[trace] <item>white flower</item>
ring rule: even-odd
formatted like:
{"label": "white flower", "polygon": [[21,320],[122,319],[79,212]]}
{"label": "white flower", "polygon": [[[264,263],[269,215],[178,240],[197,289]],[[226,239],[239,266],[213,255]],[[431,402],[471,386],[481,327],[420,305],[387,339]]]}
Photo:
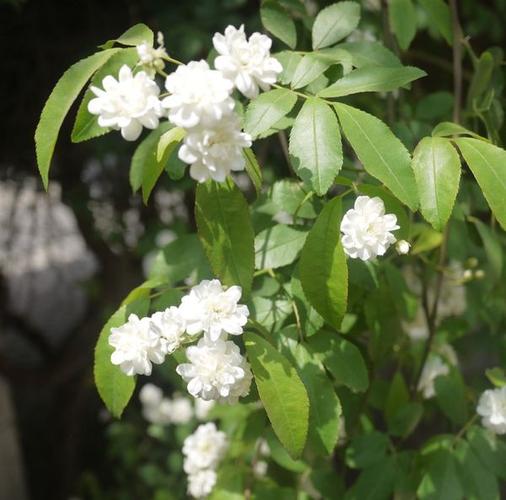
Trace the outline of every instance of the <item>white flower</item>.
{"label": "white flower", "polygon": [[106,76],[102,82],[103,89],[91,86],[91,90],[97,97],[90,100],[88,104],[88,110],[91,114],[98,115],[98,124],[102,127],[109,127],[121,131],[123,138],[130,141],[136,140],[141,133],[143,126],[150,129],[156,129],[159,124],[159,118],[162,114],[162,108],[158,97],[160,90],[154,80],[150,78],[146,72],[142,71],[133,76],[131,69],[124,64],[120,69],[118,81],[111,75]]}
{"label": "white flower", "polygon": [[243,333],[243,327],[246,323],[249,313],[247,305],[238,304],[242,291],[240,286],[232,286],[225,290],[218,279],[202,281],[191,289],[190,293],[183,297],[180,306],[180,311],[186,322],[186,330],[189,335],[195,335],[203,331],[213,341],[217,340],[223,332],[233,335],[239,335]]}
{"label": "white flower", "polygon": [[217,475],[215,471],[207,469],[209,470],[202,470],[188,476],[188,494],[195,498],[202,498],[206,497],[210,494],[214,487],[216,483],[217,479]]}
{"label": "white flower", "polygon": [[151,328],[161,337],[166,340],[168,354],[172,353],[180,346],[185,333],[186,323],[180,312],[179,307],[172,306],[163,311],[154,313],[151,317]]}
{"label": "white flower", "polygon": [[420,305],[417,310],[416,315],[412,321],[408,322],[403,322],[403,326],[406,332],[412,341],[420,341],[425,340],[429,337],[429,332],[425,315],[423,308]]}
{"label": "white flower", "polygon": [[257,478],[261,478],[265,476],[267,472],[268,468],[268,464],[267,462],[262,460],[257,460],[253,465],[253,473]]}
{"label": "white flower", "polygon": [[189,422],[193,417],[193,410],[192,405],[189,399],[185,397],[179,396],[175,396],[171,402],[171,422],[175,424],[185,424]]}
{"label": "white flower", "polygon": [[497,434],[506,434],[506,387],[491,389],[484,391],[479,400],[477,408],[477,412],[482,418],[482,425]]}
{"label": "white flower", "polygon": [[146,383],[142,388],[139,393],[139,398],[142,404],[148,406],[158,406],[162,400],[163,396],[162,390],[158,387],[150,383]]}
{"label": "white flower", "polygon": [[352,258],[359,258],[364,261],[372,259],[379,255],[384,255],[389,246],[396,241],[395,236],[390,232],[399,229],[395,214],[385,214],[385,207],[383,201],[378,197],[371,198],[367,196],[360,196],[355,201],[354,208],[347,211],[344,216],[341,223],[340,229],[343,234],[342,239],[342,243],[345,253]]}
{"label": "white flower", "polygon": [[444,344],[437,349],[437,353],[431,353],[428,358],[423,368],[419,383],[417,388],[423,395],[424,399],[431,399],[435,394],[435,380],[440,376],[449,374],[450,366],[457,364],[457,357],[455,352],[449,344]]}
{"label": "white flower", "polygon": [[111,362],[115,365],[119,365],[122,371],[129,376],[136,374],[143,375],[150,375],[152,370],[152,363],[161,364],[164,360],[167,353],[167,342],[150,328],[150,321],[147,317],[140,319],[133,313],[128,318],[128,322],[117,328],[111,328],[111,333],[108,340],[109,344],[115,349],[111,356]]}
{"label": "white flower", "polygon": [[258,95],[259,87],[263,90],[267,90],[276,82],[278,74],[282,72],[282,67],[278,60],[270,56],[270,49],[273,41],[268,37],[259,33],[253,33],[247,41],[243,25],[238,30],[233,26],[227,26],[224,34],[216,33],[213,38],[213,44],[218,54],[214,63],[215,67],[222,72],[224,76],[232,81],[237,89],[246,97],[253,98]]}
{"label": "white flower", "polygon": [[189,128],[199,125],[206,126],[213,126],[225,116],[231,113],[234,107],[234,101],[230,96],[233,86],[219,71],[211,70],[205,60],[191,62],[186,65],[179,66],[176,71],[172,73],[167,77],[165,85],[170,94],[162,100],[162,105],[169,110],[168,116],[170,121],[177,126]]}
{"label": "white flower", "polygon": [[164,44],[163,35],[159,31],[157,40],[159,45],[156,49],[150,44],[146,42],[137,45],[136,49],[141,64],[148,75],[153,78],[158,70],[163,70],[165,65],[164,58],[168,57]]}
{"label": "white flower", "polygon": [[180,147],[178,155],[181,160],[191,165],[190,176],[199,182],[204,182],[210,178],[218,182],[223,182],[232,171],[243,171],[245,166],[245,159],[243,155],[243,149],[251,146],[251,136],[241,131],[239,120],[235,113],[229,116],[223,119],[212,128],[197,127],[190,130],[184,139],[184,144]]}
{"label": "white flower", "polygon": [[207,401],[200,398],[195,398],[195,415],[198,420],[205,420],[211,410],[215,405],[215,401],[211,400]]}
{"label": "white flower", "polygon": [[188,347],[186,351],[186,356],[189,362],[178,365],[176,371],[188,383],[187,387],[188,391],[192,396],[201,398],[205,400],[215,400],[225,403],[236,403],[239,397],[246,396],[249,392],[252,376],[249,365],[246,360],[241,354],[238,346],[231,341],[218,340],[214,343],[205,337],[199,340],[198,344]]}
{"label": "white flower", "polygon": [[408,241],[404,240],[398,240],[396,244],[396,250],[400,255],[404,255],[409,253],[411,246],[411,245]]}
{"label": "white flower", "polygon": [[184,464],[184,469],[187,474],[194,474],[200,470],[211,469],[215,469],[224,456],[228,446],[228,441],[225,433],[217,429],[215,424],[211,422],[199,426],[194,433],[187,437],[184,442],[182,452],[185,457]]}

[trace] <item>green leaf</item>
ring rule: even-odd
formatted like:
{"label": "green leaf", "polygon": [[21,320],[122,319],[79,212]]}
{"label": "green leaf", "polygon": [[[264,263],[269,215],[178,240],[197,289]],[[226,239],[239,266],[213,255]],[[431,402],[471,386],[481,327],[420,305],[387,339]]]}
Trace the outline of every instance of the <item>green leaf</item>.
{"label": "green leaf", "polygon": [[[79,106],[71,135],[72,142],[77,143],[85,141],[108,133],[112,129],[105,127],[101,127],[98,123],[97,115],[92,115],[88,110],[88,102],[97,96],[88,88]],[[102,80],[108,75],[117,75],[120,69],[124,64],[132,68],[138,60],[137,52],[135,48],[129,49],[122,49],[111,57],[94,75],[91,81],[91,85],[102,87]]]}
{"label": "green leaf", "polygon": [[284,179],[275,182],[272,188],[272,201],[279,209],[291,215],[297,214],[298,217],[311,219],[317,216],[316,210],[321,207],[320,199],[310,199],[311,192],[306,190],[301,183],[291,179]]}
{"label": "green leaf", "polygon": [[301,326],[304,336],[308,337],[313,335],[322,328],[324,324],[324,320],[318,312],[312,307],[304,294],[300,280],[297,274],[293,275],[290,283],[291,293],[298,311]]}
{"label": "green leaf", "polygon": [[128,46],[136,46],[144,42],[148,43],[149,45],[153,46],[154,42],[154,35],[151,29],[144,24],[142,22],[131,27],[118,38],[107,41],[108,42],[98,47],[104,49],[109,49],[116,43]]}
{"label": "green leaf", "polygon": [[424,500],[460,500],[464,494],[457,472],[457,465],[455,459],[448,450],[440,449],[430,455],[428,467],[417,490],[417,498]]}
{"label": "green leaf", "polygon": [[346,450],[346,465],[351,468],[358,469],[365,469],[385,459],[389,444],[388,436],[379,432],[375,431],[359,435],[352,439]]}
{"label": "green leaf", "polygon": [[362,41],[360,42],[347,42],[340,44],[336,47],[342,49],[351,54],[353,66],[357,68],[361,68],[365,66],[373,66],[392,67],[401,66],[401,62],[396,55],[379,42],[370,42]]}
{"label": "green leaf", "polygon": [[309,53],[303,57],[297,66],[291,81],[291,87],[295,89],[304,87],[315,80],[333,64],[333,60],[328,56],[318,53]]}
{"label": "green leaf", "polygon": [[494,145],[472,138],[458,138],[456,142],[466,162],[473,173],[492,211],[499,222],[503,229],[506,229],[506,151]]}
{"label": "green leaf", "polygon": [[266,297],[255,296],[252,300],[252,305],[251,309],[252,317],[264,327],[268,329],[272,329],[280,326],[293,311],[291,303],[289,301],[281,299],[265,298]]}
{"label": "green leaf", "polygon": [[318,98],[308,98],[299,113],[292,128],[289,143],[289,151],[292,158],[293,167],[299,177],[313,189],[318,195],[322,196],[328,191],[341,168],[343,160],[340,132],[336,116],[328,105]]}
{"label": "green leaf", "polygon": [[238,285],[242,287],[244,296],[248,296],[250,292],[252,283],[254,266],[254,236],[248,204],[241,192],[230,179],[226,182],[222,183],[211,181],[199,185],[196,192],[195,213],[199,236],[209,259],[213,271],[226,286]]}
{"label": "green leaf", "polygon": [[472,218],[472,220],[482,240],[487,258],[487,264],[489,265],[492,272],[491,280],[498,280],[502,277],[503,261],[503,250],[500,242],[496,235],[492,232],[490,228],[478,219]]}
{"label": "green leaf", "polygon": [[408,206],[412,211],[418,207],[418,198],[415,179],[411,164],[411,159],[409,153],[401,142],[382,121],[371,115],[355,108],[336,102],[335,107],[346,137],[368,173],[383,182],[397,198]]}
{"label": "green leaf", "polygon": [[244,130],[254,138],[270,128],[283,117],[290,112],[297,100],[296,96],[293,92],[283,89],[274,89],[263,93],[249,103],[245,116]]}
{"label": "green leaf", "polygon": [[469,88],[467,96],[467,107],[470,109],[474,109],[476,105],[477,100],[490,89],[491,81],[495,65],[495,62],[493,56],[490,51],[485,51],[480,56],[477,62]]}
{"label": "green leaf", "polygon": [[318,95],[322,97],[329,98],[337,97],[366,92],[377,92],[392,91],[426,75],[426,73],[418,68],[409,66],[393,67],[368,66],[354,70],[338,80],[333,84],[319,92]]}
{"label": "green leaf", "polygon": [[358,25],[360,18],[360,4],[350,1],[343,1],[331,5],[321,10],[318,14],[314,22],[312,29],[312,45],[314,50],[332,45],[349,35]]}
{"label": "green leaf", "polygon": [[149,313],[149,291],[145,290],[144,297],[121,307],[112,315],[103,328],[101,332],[95,349],[94,370],[95,383],[100,396],[108,409],[115,417],[119,418],[131,397],[135,387],[135,377],[131,377],[124,374],[119,367],[111,363],[111,355],[114,350],[108,343],[111,328],[118,327],[126,323],[130,314],[135,314],[142,318]]}
{"label": "green leaf", "polygon": [[285,448],[293,458],[299,457],[303,451],[307,436],[309,411],[309,402],[307,392],[294,367],[270,343],[253,333],[247,333],[244,338],[248,357],[255,379],[259,394],[275,433]]}
{"label": "green leaf", "polygon": [[468,409],[465,391],[465,386],[461,376],[457,369],[452,369],[449,374],[437,377],[434,383],[436,393],[437,401],[443,413],[457,425],[463,425],[468,419]]}
{"label": "green leaf", "polygon": [[261,191],[262,183],[262,173],[261,169],[254,152],[251,148],[246,148],[242,150],[246,161],[245,168],[255,188],[257,195],[259,195]]}
{"label": "green leaf", "polygon": [[437,137],[424,137],[414,150],[412,165],[415,175],[419,195],[421,212],[425,219],[438,231],[442,231],[452,212],[459,187],[461,166],[459,155],[449,140]]}
{"label": "green leaf", "polygon": [[350,342],[328,331],[322,331],[308,339],[308,345],[311,351],[325,366],[334,377],[337,383],[344,385],[354,392],[363,392],[367,389],[369,382],[367,368],[364,360],[358,348]]}
{"label": "green leaf", "polygon": [[392,379],[385,404],[385,415],[388,421],[397,413],[397,411],[409,401],[409,392],[401,372],[397,371]]}
{"label": "green leaf", "polygon": [[100,52],[81,60],[69,68],[63,75],[57,83],[43,108],[35,134],[35,139],[37,162],[40,174],[45,188],[47,189],[50,165],[55,146],[62,123],[71,106],[90,77],[120,49],[111,49]]}
{"label": "green leaf", "polygon": [[453,37],[451,15],[449,7],[443,0],[420,0],[421,5],[428,13],[430,24],[436,27],[439,32],[445,39],[449,45],[452,45]]}
{"label": "green leaf", "polygon": [[391,434],[402,438],[406,438],[414,431],[421,419],[424,413],[424,408],[422,404],[417,402],[408,402],[399,409],[389,420],[388,425],[388,429]]}
{"label": "green leaf", "polygon": [[490,142],[486,139],[473,132],[465,128],[458,124],[450,122],[441,122],[435,127],[432,132],[432,136],[441,137],[449,136],[462,135],[469,135],[486,142]]}
{"label": "green leaf", "polygon": [[208,499],[211,500],[242,500],[244,497],[244,483],[246,475],[248,471],[245,466],[239,467],[235,464],[228,464],[219,468],[218,473],[217,481]]}
{"label": "green leaf", "polygon": [[273,269],[291,264],[296,259],[306,240],[307,232],[294,229],[289,226],[280,224],[259,232],[255,239],[255,267],[258,269]]}
{"label": "green leaf", "polygon": [[500,388],[506,386],[506,374],[503,369],[498,367],[493,367],[495,368],[487,369],[485,373],[487,377],[494,386]]}
{"label": "green leaf", "polygon": [[347,306],[348,274],[345,255],[341,245],[339,227],[342,214],[340,198],[336,198],[327,203],[311,229],[301,253],[300,266],[300,278],[305,295],[311,304],[326,321],[335,328],[339,328]]}
{"label": "green leaf", "polygon": [[396,478],[398,473],[398,464],[392,457],[385,457],[385,459],[362,471],[358,479],[350,491],[348,491],[344,500],[384,500],[388,498],[392,498],[392,494],[394,490]]}
{"label": "green leaf", "polygon": [[134,193],[142,186],[143,198],[145,204],[156,182],[163,171],[169,156],[178,143],[173,143],[171,148],[162,149],[163,153],[160,154],[160,160],[158,160],[158,155],[159,143],[163,135],[168,131],[170,136],[176,137],[179,136],[182,138],[182,129],[174,129],[175,131],[170,130],[173,126],[168,122],[162,122],[157,129],[150,132],[137,148],[132,158],[130,168],[130,183]]}
{"label": "green leaf", "polygon": [[291,51],[283,51],[273,55],[281,63],[283,70],[279,76],[278,79],[279,82],[285,85],[289,84],[291,81],[295,71],[299,64],[302,59],[302,56],[295,52]]}
{"label": "green leaf", "polygon": [[293,20],[279,3],[273,0],[267,0],[262,3],[260,10],[260,15],[263,26],[276,37],[285,43],[291,48],[294,49],[297,41],[297,36],[295,24]]}
{"label": "green leaf", "polygon": [[272,458],[277,464],[286,469],[293,472],[302,473],[308,469],[308,465],[301,460],[293,460],[280,442],[272,430],[268,429],[265,436],[268,445],[271,453]]}
{"label": "green leaf", "polygon": [[388,4],[389,23],[392,31],[396,37],[400,47],[404,50],[408,49],[416,34],[417,24],[416,12],[413,4],[411,0],[390,0]]}
{"label": "green leaf", "polygon": [[467,435],[468,441],[476,455],[486,468],[506,481],[506,470],[504,466],[506,462],[506,445],[503,441],[490,431],[479,427],[472,426]]}

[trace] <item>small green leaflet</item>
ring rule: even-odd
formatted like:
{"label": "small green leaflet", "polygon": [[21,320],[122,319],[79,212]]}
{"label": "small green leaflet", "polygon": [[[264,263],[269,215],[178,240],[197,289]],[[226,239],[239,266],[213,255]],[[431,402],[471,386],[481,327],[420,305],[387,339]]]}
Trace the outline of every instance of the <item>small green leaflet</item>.
{"label": "small green leaflet", "polygon": [[314,190],[318,195],[323,196],[333,184],[335,178],[342,167],[343,159],[341,140],[338,122],[336,117],[330,106],[318,98],[309,98],[305,102],[296,119],[291,131],[289,143],[289,152],[292,158],[293,167],[298,176]]}
{"label": "small green leaflet", "polygon": [[459,155],[449,140],[437,137],[424,137],[414,151],[412,164],[415,175],[420,201],[421,212],[425,219],[438,231],[442,231],[451,214],[459,188],[460,174],[461,169]]}
{"label": "small green leaflet", "polygon": [[449,45],[452,45],[453,36],[451,16],[450,10],[448,4],[443,0],[419,0],[422,6],[427,12],[429,17],[429,21],[441,34],[445,39]]}
{"label": "small green leaflet", "polygon": [[417,15],[412,0],[390,0],[388,4],[388,10],[390,26],[398,41],[400,47],[404,50],[408,49],[412,41],[416,34],[417,24]]}
{"label": "small green leaflet", "polygon": [[122,45],[131,46],[136,46],[144,42],[148,43],[152,47],[154,43],[154,35],[151,29],[143,23],[139,23],[131,27],[118,38],[107,41],[107,42],[98,48],[104,49],[108,49],[112,47],[116,42]]}
{"label": "small green leaflet", "polygon": [[338,330],[347,307],[348,277],[346,259],[340,241],[340,234],[339,227],[342,214],[341,199],[337,197],[327,203],[310,231],[302,251],[299,266],[300,278],[304,293],[311,304],[326,321]]}
{"label": "small green leaflet", "polygon": [[52,157],[60,129],[64,119],[70,108],[86,83],[96,71],[121,49],[109,49],[95,54],[77,62],[66,71],[57,83],[43,108],[35,134],[35,139],[37,162],[40,174],[45,188],[47,189],[49,171]]}
{"label": "small green leaflet", "polygon": [[379,42],[372,42],[362,41],[360,42],[346,42],[338,45],[335,47],[341,49],[351,54],[352,62],[353,66],[357,68],[361,68],[365,66],[375,66],[392,67],[401,66],[401,62],[396,55]]}
{"label": "small green leaflet", "polygon": [[275,433],[292,458],[299,458],[304,448],[308,432],[309,402],[307,392],[295,369],[290,362],[275,349],[270,343],[253,333],[246,333],[245,338],[245,343],[247,354],[255,379],[259,394]]}
{"label": "small green leaflet", "polygon": [[210,181],[198,185],[196,193],[195,214],[199,236],[213,270],[225,285],[240,285],[243,290],[243,296],[248,296],[250,292],[253,278],[254,262],[254,236],[248,204],[242,193],[229,178],[227,182],[221,183]]}
{"label": "small green leaflet", "polygon": [[273,0],[268,0],[261,3],[260,15],[263,26],[276,37],[285,43],[291,48],[294,49],[297,41],[297,36],[295,24],[284,8],[277,2]]}
{"label": "small green leaflet", "polygon": [[118,366],[111,364],[111,356],[113,349],[108,342],[111,328],[120,326],[127,322],[129,314],[135,314],[141,317],[146,316],[149,310],[149,289],[143,289],[145,290],[141,293],[144,297],[122,306],[112,315],[103,328],[100,334],[95,350],[94,372],[95,382],[99,393],[107,408],[115,417],[119,418],[131,397],[135,387],[135,378],[125,375]]}
{"label": "small green leaflet", "polygon": [[349,35],[358,25],[360,18],[360,6],[357,2],[347,1],[342,1],[331,5],[321,10],[318,14],[314,22],[312,29],[312,44],[314,50],[332,45]]}
{"label": "small green leaflet", "polygon": [[257,195],[259,195],[261,191],[262,183],[262,173],[261,169],[254,152],[251,148],[247,148],[243,150],[243,153],[246,161],[245,168],[255,188]]}

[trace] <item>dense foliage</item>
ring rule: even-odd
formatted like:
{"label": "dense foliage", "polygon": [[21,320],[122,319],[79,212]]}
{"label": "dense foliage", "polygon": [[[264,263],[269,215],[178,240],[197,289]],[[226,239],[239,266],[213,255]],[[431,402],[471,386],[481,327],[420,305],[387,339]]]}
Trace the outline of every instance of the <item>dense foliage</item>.
{"label": "dense foliage", "polygon": [[[383,19],[388,47],[361,32],[361,6],[344,0],[314,12],[298,0],[263,1],[260,11],[261,23],[283,48],[270,54],[265,37],[255,34],[247,41],[242,30],[230,27],[216,36],[208,62],[181,63],[145,25],[137,25],[70,68],[59,80],[45,106],[35,136],[39,169],[45,185],[61,123],[87,84],[70,137],[78,143],[118,129],[126,140],[136,140],[144,128],[152,129],[140,141],[131,161],[130,182],[146,203],[161,175],[176,183],[186,182],[185,162],[195,183],[195,233],[182,233],[156,255],[147,280],[130,293],[102,329],[95,351],[95,383],[110,413],[120,418],[140,379],[155,369],[160,384],[197,396],[195,406],[211,400],[219,403],[198,417],[197,406],[178,422],[179,409],[155,391],[140,400],[157,408],[144,414],[151,426],[113,424],[125,481],[140,461],[153,461],[142,470],[145,483],[162,499],[185,494],[180,481],[183,468],[190,479],[190,493],[211,489],[214,498],[420,498],[424,499],[499,498],[505,474],[506,444],[498,435],[506,433],[506,376],[500,367],[505,358],[504,229],[506,225],[506,151],[502,149],[504,56],[497,46],[477,55],[461,27],[455,0],[391,0],[372,15]],[[454,93],[439,88],[418,97],[423,70],[402,64],[403,55],[421,28],[452,49]],[[199,435],[217,450],[214,457],[197,450]],[[271,154],[285,163],[274,169],[264,168]],[[216,422],[194,432],[196,420]],[[473,74],[464,75],[463,59],[469,62]]]}

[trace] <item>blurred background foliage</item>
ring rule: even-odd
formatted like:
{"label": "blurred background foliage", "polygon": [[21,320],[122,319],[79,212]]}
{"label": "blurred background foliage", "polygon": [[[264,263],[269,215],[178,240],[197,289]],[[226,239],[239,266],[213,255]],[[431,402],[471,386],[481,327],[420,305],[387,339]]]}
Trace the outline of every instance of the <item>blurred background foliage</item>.
{"label": "blurred background foliage", "polygon": [[[147,434],[136,403],[128,409],[124,423],[111,423],[97,396],[92,379],[93,347],[102,324],[129,290],[141,282],[154,252],[179,235],[194,232],[193,207],[194,184],[184,176],[178,181],[162,178],[148,206],[143,205],[139,195],[132,195],[128,181],[129,162],[135,146],[111,134],[90,143],[73,145],[66,139],[59,141],[52,171],[53,190],[50,197],[41,194],[34,156],[33,134],[42,106],[59,76],[70,64],[92,52],[96,46],[141,21],[164,34],[167,50],[183,61],[207,57],[213,33],[229,25],[245,24],[247,31],[261,30],[258,1],[232,0],[165,1],[161,0],[83,0],[0,0],[0,34],[2,57],[0,142],[0,176],[2,225],[0,273],[0,375],[8,380],[13,390],[29,491],[32,499],[62,499],[74,494],[86,498],[150,498],[158,488],[160,499],[182,490],[179,456],[167,450],[179,451],[184,434],[171,436],[172,430],[153,436]],[[451,49],[433,28],[425,10],[417,8],[418,34],[408,50],[402,53],[403,63],[419,66],[429,74],[397,99],[366,94],[356,99],[359,106],[387,121],[410,150],[439,121],[450,120],[453,105]],[[506,0],[459,1],[462,27],[477,55],[492,47],[495,55],[506,45]],[[352,35],[354,39],[381,40],[395,50],[395,42],[385,26],[384,2],[364,0],[360,31]],[[287,173],[283,154],[275,136],[259,144],[257,154],[267,183]],[[465,118],[484,134],[488,132],[504,147],[505,135],[500,102],[484,119],[472,113]],[[473,68],[468,57],[463,65],[466,89],[473,83]],[[330,2],[306,1],[306,8],[313,13]],[[450,254],[464,253],[457,235]],[[490,85],[502,90],[502,79],[500,71]],[[71,123],[68,119],[60,137],[69,137]],[[160,471],[174,471],[170,483]],[[448,324],[450,335],[458,330],[458,325]],[[472,371],[473,365],[463,360],[463,366]],[[243,190],[252,190],[246,178]],[[23,290],[24,302],[20,303],[19,290]],[[469,293],[483,293],[479,286]],[[171,381],[159,380],[170,388]]]}

